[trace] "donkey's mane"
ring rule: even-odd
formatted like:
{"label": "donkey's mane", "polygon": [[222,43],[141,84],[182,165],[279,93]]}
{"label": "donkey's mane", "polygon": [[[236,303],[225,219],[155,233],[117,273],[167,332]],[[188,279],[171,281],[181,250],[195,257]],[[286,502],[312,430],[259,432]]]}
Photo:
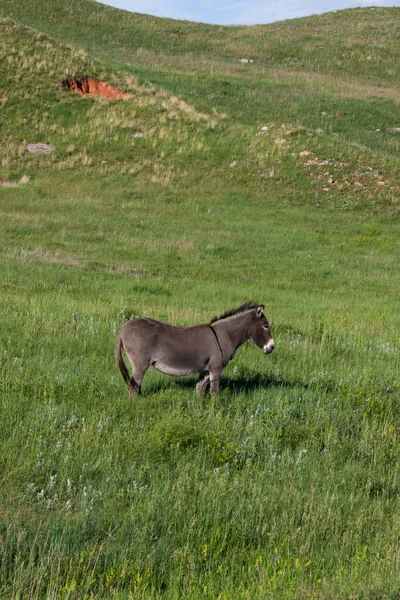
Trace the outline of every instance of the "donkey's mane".
{"label": "donkey's mane", "polygon": [[258,303],[257,303],[253,301],[249,301],[241,305],[240,307],[226,311],[226,312],[219,316],[215,316],[210,322],[210,324],[211,324],[217,321],[228,318],[228,317],[254,309],[258,307]]}

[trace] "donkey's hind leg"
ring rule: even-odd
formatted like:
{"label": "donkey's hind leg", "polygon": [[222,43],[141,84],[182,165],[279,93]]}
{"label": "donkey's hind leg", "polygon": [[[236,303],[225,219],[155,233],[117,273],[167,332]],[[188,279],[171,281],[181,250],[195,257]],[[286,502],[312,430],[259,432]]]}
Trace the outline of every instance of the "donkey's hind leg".
{"label": "donkey's hind leg", "polygon": [[148,362],[142,364],[136,360],[129,351],[126,353],[128,357],[132,367],[132,376],[128,384],[128,391],[131,398],[141,394],[141,383],[143,379],[145,373],[149,366],[150,366]]}
{"label": "donkey's hind leg", "polygon": [[141,394],[141,385],[132,377],[129,383],[128,384],[128,392],[130,397],[133,398],[136,396]]}
{"label": "donkey's hind leg", "polygon": [[206,373],[203,373],[199,376],[201,377],[197,384],[196,385],[196,392],[197,396],[201,396],[205,393],[207,388],[210,381],[210,375],[207,371]]}

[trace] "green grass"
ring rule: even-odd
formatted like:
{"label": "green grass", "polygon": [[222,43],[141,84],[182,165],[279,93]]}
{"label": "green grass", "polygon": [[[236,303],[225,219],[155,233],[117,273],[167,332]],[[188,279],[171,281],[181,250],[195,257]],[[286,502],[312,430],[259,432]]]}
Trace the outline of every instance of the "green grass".
{"label": "green grass", "polygon": [[[28,7],[6,0],[0,6],[1,129],[0,162],[0,306],[3,321],[0,333],[0,596],[5,598],[282,599],[396,599],[399,594],[399,330],[398,125],[398,9],[359,9],[260,27],[221,28],[132,15],[90,2],[30,2]],[[265,303],[277,348],[268,358],[248,343],[223,372],[220,396],[195,398],[195,378],[171,379],[153,370],[145,375],[142,397],[132,402],[113,360],[117,329],[132,316],[145,315],[177,324],[200,323],[251,298]],[[92,75],[131,92],[130,100],[85,99],[64,91],[59,82],[77,75]],[[55,155],[29,156],[25,146],[35,142],[54,144]],[[238,57],[254,58],[255,64],[240,65]]]}

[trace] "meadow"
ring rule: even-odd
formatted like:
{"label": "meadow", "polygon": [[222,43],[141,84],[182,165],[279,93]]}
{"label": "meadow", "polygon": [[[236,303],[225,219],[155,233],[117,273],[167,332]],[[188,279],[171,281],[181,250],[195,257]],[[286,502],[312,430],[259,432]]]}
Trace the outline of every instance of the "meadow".
{"label": "meadow", "polygon": [[[67,2],[34,0],[24,7],[15,0],[3,0],[0,9],[0,303],[3,321],[0,333],[0,597],[16,599],[96,598],[139,599],[344,599],[393,600],[399,597],[400,540],[399,267],[399,90],[398,86],[400,9],[357,9],[265,26],[224,28],[132,15],[86,0]],[[113,360],[118,329],[131,317],[144,315],[176,324],[201,323],[248,300],[264,303],[277,349],[268,357],[248,342],[224,371],[219,396],[196,398],[194,377],[173,379],[152,370],[145,375],[142,396],[132,401]],[[62,80],[87,74],[128,91],[130,99],[112,99],[77,96],[61,87]],[[55,153],[41,156],[26,153],[27,143],[53,144]]]}

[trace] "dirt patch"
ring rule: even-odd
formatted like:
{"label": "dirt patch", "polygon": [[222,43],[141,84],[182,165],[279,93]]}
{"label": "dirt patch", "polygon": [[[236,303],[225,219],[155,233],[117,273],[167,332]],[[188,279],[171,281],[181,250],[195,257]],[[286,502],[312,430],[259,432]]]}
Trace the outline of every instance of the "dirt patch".
{"label": "dirt patch", "polygon": [[1,178],[0,179],[0,186],[13,187],[15,187],[19,185],[20,184],[24,184],[28,183],[29,179],[29,177],[25,175],[25,176],[22,177],[19,182],[17,181],[11,181]]}
{"label": "dirt patch", "polygon": [[62,83],[62,87],[76,93],[83,95],[100,96],[108,98],[129,98],[132,96],[125,91],[98,80],[96,80],[89,77],[81,77],[65,80]]}
{"label": "dirt patch", "polygon": [[18,184],[15,182],[13,182],[6,180],[0,178],[0,186],[14,187]]}

